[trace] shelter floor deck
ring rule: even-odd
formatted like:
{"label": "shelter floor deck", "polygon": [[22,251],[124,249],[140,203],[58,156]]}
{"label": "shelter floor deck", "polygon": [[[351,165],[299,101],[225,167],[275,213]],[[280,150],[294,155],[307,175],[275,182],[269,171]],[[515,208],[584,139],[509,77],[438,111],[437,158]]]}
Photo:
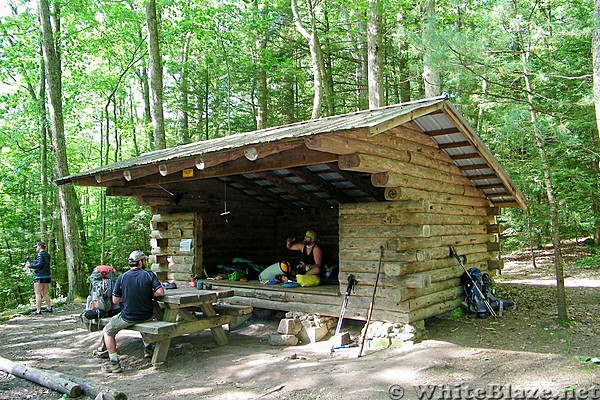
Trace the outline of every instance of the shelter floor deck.
{"label": "shelter floor deck", "polygon": [[222,280],[205,280],[206,283],[212,284],[212,287],[221,289],[226,288],[255,289],[280,292],[289,292],[327,296],[332,296],[334,297],[341,296],[339,285],[325,285],[313,287],[302,287],[288,288],[284,287],[280,284],[264,284],[257,280],[245,282]]}

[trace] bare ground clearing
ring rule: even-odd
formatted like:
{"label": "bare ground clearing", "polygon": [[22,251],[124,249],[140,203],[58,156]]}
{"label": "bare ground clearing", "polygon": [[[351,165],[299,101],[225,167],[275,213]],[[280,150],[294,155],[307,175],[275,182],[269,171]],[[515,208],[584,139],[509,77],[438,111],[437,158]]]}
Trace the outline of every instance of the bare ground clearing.
{"label": "bare ground clearing", "polygon": [[[417,399],[416,385],[445,385],[451,389],[462,388],[461,398],[468,396],[467,388],[491,390],[490,385],[512,385],[513,389],[549,389],[560,391],[577,388],[587,389],[600,383],[600,367],[580,357],[600,357],[598,319],[600,312],[600,274],[597,268],[576,268],[574,260],[586,255],[586,247],[573,245],[570,249],[566,271],[570,327],[562,327],[555,322],[556,304],[551,250],[539,250],[538,268],[533,268],[525,255],[505,255],[506,265],[502,275],[496,279],[499,297],[515,301],[516,309],[507,310],[501,319],[476,319],[464,317],[457,320],[437,318],[427,322],[427,338],[410,348],[366,349],[364,357],[357,358],[358,349],[341,349],[330,358],[330,344],[324,343],[284,348],[271,347],[267,341],[267,334],[276,330],[278,320],[254,317],[239,329],[228,333],[230,344],[218,347],[208,332],[174,339],[166,367],[154,368],[142,355],[142,348],[137,334],[120,336],[120,353],[125,372],[109,376],[100,371],[100,362],[90,354],[98,341],[99,333],[89,333],[76,327],[72,317],[80,312],[81,305],[57,307],[54,314],[38,317],[20,316],[0,324],[0,356],[36,367],[56,371],[109,385],[126,393],[129,399],[161,398],[168,399],[390,399],[399,384],[404,390],[404,399]],[[59,399],[60,394],[21,379],[0,372],[0,399]],[[346,325],[354,337],[359,334],[361,324],[354,321]]]}

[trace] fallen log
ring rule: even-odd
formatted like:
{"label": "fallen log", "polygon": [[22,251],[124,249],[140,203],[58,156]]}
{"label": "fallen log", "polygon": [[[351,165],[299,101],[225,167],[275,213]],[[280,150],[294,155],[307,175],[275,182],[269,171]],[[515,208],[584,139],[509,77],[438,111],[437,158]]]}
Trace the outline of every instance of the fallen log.
{"label": "fallen log", "polygon": [[55,375],[46,371],[14,362],[10,360],[0,357],[0,370],[30,381],[64,394],[72,398],[80,396],[82,393],[81,387],[72,381]]}
{"label": "fallen log", "polygon": [[[126,394],[114,389],[92,383],[82,378],[54,371],[44,370],[26,366],[4,358],[0,357],[0,370],[25,379],[49,388],[66,394],[70,397],[77,397],[81,395],[85,395],[94,398],[100,397],[105,400],[127,400]],[[63,390],[57,386],[62,384],[65,388],[69,388],[69,391]],[[55,385],[47,384],[47,382],[54,382]],[[45,379],[41,379],[42,375]]]}
{"label": "fallen log", "polygon": [[74,382],[80,386],[83,394],[92,398],[100,398],[104,400],[127,400],[127,396],[123,392],[87,381],[84,379],[79,377],[67,375],[62,373],[54,373],[58,376],[70,380]]}

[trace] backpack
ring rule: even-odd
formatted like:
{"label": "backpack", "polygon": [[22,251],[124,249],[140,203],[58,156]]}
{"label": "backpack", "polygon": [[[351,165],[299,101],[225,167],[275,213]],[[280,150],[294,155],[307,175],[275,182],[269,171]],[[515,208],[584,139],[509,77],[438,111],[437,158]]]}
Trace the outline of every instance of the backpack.
{"label": "backpack", "polygon": [[88,279],[90,283],[89,292],[86,303],[86,310],[83,315],[88,319],[93,320],[102,318],[106,316],[111,316],[118,313],[118,304],[116,307],[112,301],[112,294],[117,278],[115,268],[111,266],[101,265],[94,268]]}
{"label": "backpack", "polygon": [[469,312],[473,312],[480,318],[487,318],[489,311],[485,301],[489,302],[489,296],[491,293],[493,283],[491,278],[488,273],[483,273],[477,268],[471,268],[461,276],[461,281],[465,295],[465,299]]}

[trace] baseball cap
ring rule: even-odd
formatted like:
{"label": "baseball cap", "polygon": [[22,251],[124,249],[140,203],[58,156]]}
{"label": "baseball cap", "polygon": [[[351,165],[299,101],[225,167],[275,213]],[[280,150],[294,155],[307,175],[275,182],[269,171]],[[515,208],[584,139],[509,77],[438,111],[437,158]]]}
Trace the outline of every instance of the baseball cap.
{"label": "baseball cap", "polygon": [[141,260],[149,258],[141,251],[137,250],[136,250],[129,254],[129,256],[128,259],[130,263],[136,263],[140,261]]}
{"label": "baseball cap", "polygon": [[45,250],[46,246],[45,243],[40,241],[33,245],[34,248],[39,247],[37,246],[44,248]]}

